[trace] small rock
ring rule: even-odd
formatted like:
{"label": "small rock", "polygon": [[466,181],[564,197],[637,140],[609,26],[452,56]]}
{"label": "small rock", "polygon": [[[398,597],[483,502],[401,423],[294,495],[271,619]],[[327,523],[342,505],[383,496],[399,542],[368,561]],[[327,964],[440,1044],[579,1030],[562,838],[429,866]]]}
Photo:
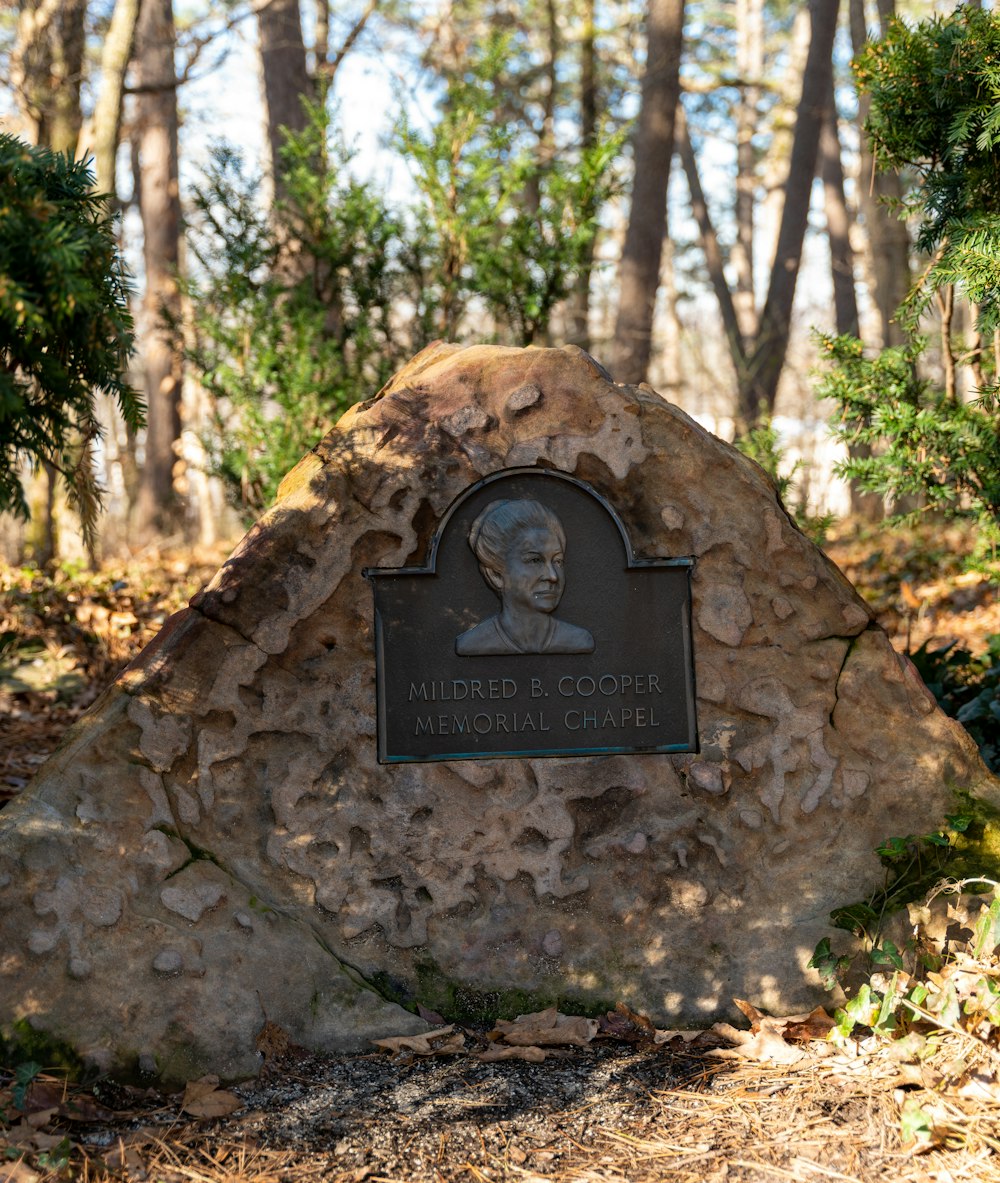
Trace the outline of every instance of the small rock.
{"label": "small rock", "polygon": [[870,619],[869,612],[859,604],[855,603],[849,603],[842,608],[841,612],[841,616],[845,624],[848,629],[860,628],[868,624]]}
{"label": "small rock", "polygon": [[697,787],[714,795],[722,795],[726,790],[720,766],[714,763],[710,764],[701,762],[695,762],[690,765],[688,771],[688,779]]}
{"label": "small rock", "polygon": [[167,887],[161,890],[160,899],[165,907],[194,923],[198,922],[205,913],[220,902],[224,893],[223,885],[216,883],[201,883],[201,884]]}
{"label": "small rock", "polygon": [[668,530],[680,530],[684,524],[684,515],[676,506],[670,505],[666,505],[660,509],[660,516],[663,523]]}
{"label": "small rock", "polygon": [[109,927],[115,924],[121,917],[123,906],[122,896],[116,890],[105,893],[93,893],[86,902],[83,909],[85,917],[94,925],[100,927]]}
{"label": "small rock", "polygon": [[468,434],[483,431],[490,424],[490,416],[481,407],[473,406],[467,406],[455,412],[443,420],[441,424],[443,430],[456,439]]}
{"label": "small rock", "polygon": [[795,610],[790,601],[785,596],[777,596],[772,599],[771,604],[772,609],[778,619],[783,621],[793,614]]}
{"label": "small rock", "polygon": [[726,645],[736,647],[740,645],[744,635],[753,621],[753,614],[748,600],[742,589],[733,585],[717,584],[702,589],[697,601],[697,620],[702,629],[712,637]]}
{"label": "small rock", "polygon": [[183,958],[180,952],[175,949],[162,949],[153,960],[153,967],[156,972],[166,975],[173,975],[179,973],[183,967]]}
{"label": "small rock", "polygon": [[540,403],[543,398],[542,392],[538,386],[529,383],[518,388],[508,399],[506,403],[506,411],[512,415],[517,415]]}
{"label": "small rock", "polygon": [[27,942],[29,951],[37,955],[42,955],[51,952],[58,942],[59,932],[53,929],[43,930],[36,929],[30,933]]}

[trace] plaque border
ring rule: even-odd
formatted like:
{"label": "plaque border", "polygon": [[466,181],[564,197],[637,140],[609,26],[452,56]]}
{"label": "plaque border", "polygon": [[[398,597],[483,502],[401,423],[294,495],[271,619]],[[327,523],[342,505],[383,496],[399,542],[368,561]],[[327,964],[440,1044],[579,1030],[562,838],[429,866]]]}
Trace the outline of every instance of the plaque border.
{"label": "plaque border", "polygon": [[[584,480],[546,467],[519,466],[494,472],[465,488],[454,498],[436,525],[424,565],[395,568],[367,567],[362,569],[362,576],[372,583],[375,653],[377,759],[379,764],[433,763],[450,761],[537,758],[577,758],[624,754],[696,754],[701,750],[697,722],[697,701],[691,621],[692,600],[691,576],[695,563],[693,555],[670,558],[636,556],[625,524],[609,500]],[[623,542],[626,559],[625,569],[686,568],[689,580],[686,609],[681,619],[690,732],[694,743],[641,746],[623,746],[521,750],[506,752],[460,752],[426,756],[390,755],[385,753],[386,707],[384,692],[384,636],[376,595],[375,579],[435,575],[438,547],[451,519],[465,501],[485,487],[500,480],[521,476],[550,477],[574,485],[595,499],[610,516]]]}

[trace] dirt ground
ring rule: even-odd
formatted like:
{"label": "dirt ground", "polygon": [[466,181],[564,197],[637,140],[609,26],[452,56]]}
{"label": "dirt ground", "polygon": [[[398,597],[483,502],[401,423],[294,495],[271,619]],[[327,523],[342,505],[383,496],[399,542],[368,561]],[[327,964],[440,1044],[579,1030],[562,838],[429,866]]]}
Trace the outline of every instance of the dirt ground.
{"label": "dirt ground", "polygon": [[317,1058],[291,1055],[265,1071],[260,1080],[211,1094],[239,1107],[225,1117],[196,1118],[181,1111],[184,1100],[105,1085],[80,1095],[76,1120],[71,1115],[75,1093],[65,1094],[64,1111],[33,1132],[25,1121],[0,1130],[0,1152],[25,1156],[0,1166],[3,1183],[38,1183],[46,1179],[257,1181],[329,1180],[338,1183],[450,1183],[497,1180],[709,1183],[816,1180],[991,1183],[1000,1178],[997,1156],[1000,1105],[982,1102],[957,1108],[937,1144],[919,1153],[904,1145],[899,1112],[908,1088],[885,1049],[869,1055],[808,1057],[793,1066],[713,1058],[710,1036],[697,1044],[650,1048],[598,1042],[537,1063],[481,1063],[464,1055],[396,1062],[383,1055]]}
{"label": "dirt ground", "polygon": [[[546,1180],[701,1183],[829,1180],[1000,1183],[1000,1089],[971,1070],[959,1031],[944,1075],[901,1063],[892,1043],[869,1040],[838,1050],[815,1041],[798,1046],[796,1063],[718,1056],[734,1042],[718,1032],[656,1043],[643,1025],[610,1023],[586,1046],[546,1049],[544,1062],[479,1059],[491,1046],[486,1032],[464,1031],[464,1050],[436,1055],[386,1054],[317,1058],[277,1044],[259,1079],[227,1087],[205,1080],[174,1096],[112,1084],[69,1085],[39,1067],[0,1069],[0,1183],[39,1183],[44,1180],[255,1181],[369,1181]],[[220,552],[117,565],[98,574],[0,569],[0,805],[20,792],[70,724],[219,564]],[[831,539],[827,550],[861,590],[901,650],[954,640],[976,652],[1000,629],[1000,604],[995,587],[960,569],[969,538],[958,531],[861,533],[856,528]],[[979,1046],[974,1054],[1000,1060],[997,1049]],[[922,1136],[915,1134],[912,1113],[922,1114]]]}

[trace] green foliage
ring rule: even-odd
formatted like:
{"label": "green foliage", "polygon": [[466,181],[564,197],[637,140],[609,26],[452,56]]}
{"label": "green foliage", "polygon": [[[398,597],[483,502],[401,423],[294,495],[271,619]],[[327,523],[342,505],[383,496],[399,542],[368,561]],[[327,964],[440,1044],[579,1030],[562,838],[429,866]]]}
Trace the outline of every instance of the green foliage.
{"label": "green foliage", "polygon": [[816,392],[838,405],[833,431],[853,452],[839,470],[868,491],[886,495],[898,505],[914,507],[895,521],[927,512],[971,520],[977,527],[977,546],[969,565],[1000,580],[996,549],[1000,536],[1000,426],[998,386],[987,387],[973,404],[950,398],[919,376],[924,343],[914,330],[933,293],[946,285],[957,285],[979,309],[979,327],[984,333],[1000,323],[1000,17],[969,5],[910,27],[900,21],[891,22],[883,39],[870,45],[854,64],[858,83],[872,98],[868,128],[881,167],[915,170],[919,181],[910,191],[899,213],[917,220],[917,247],[933,257],[901,310],[910,335],[907,345],[868,358],[859,339],[820,335],[819,342],[827,363]]}
{"label": "green foliage", "polygon": [[[828,939],[821,940],[808,964],[819,971],[828,990],[844,983],[846,1002],[834,1012],[835,1025],[828,1038],[841,1046],[855,1040],[891,1041],[890,1058],[899,1065],[918,1065],[917,1071],[908,1073],[909,1083],[921,1082],[926,1092],[905,1098],[900,1117],[903,1140],[924,1149],[948,1136],[939,1101],[940,1095],[960,1095],[973,1072],[989,1069],[995,1077],[996,1043],[1000,1027],[1000,958],[1000,883],[990,879],[943,880],[928,895],[925,903],[910,908],[909,919],[914,935],[902,950],[889,940],[875,938],[868,951],[869,968],[851,983],[854,958],[836,956]],[[958,896],[957,903],[945,905],[942,895]]]}
{"label": "green foliage", "polygon": [[786,465],[786,456],[777,431],[770,420],[764,420],[734,441],[737,449],[758,464],[772,481],[782,502],[791,513],[797,524],[817,545],[821,545],[833,521],[833,514],[814,514],[809,510],[807,498],[796,488],[794,479],[796,474],[802,467],[802,460],[796,461],[789,469]]}
{"label": "green foliage", "polygon": [[976,656],[954,644],[931,649],[926,641],[911,657],[919,673],[945,712],[962,723],[977,744],[984,761],[994,772],[1000,772],[1000,634],[988,637],[987,652]]}
{"label": "green foliage", "polygon": [[85,532],[92,534],[100,496],[90,466],[89,445],[99,433],[94,411],[95,388],[113,396],[130,427],[140,426],[143,406],[122,377],[132,346],[132,324],[127,308],[128,288],[104,198],[92,193],[93,176],[84,163],[47,150],[28,146],[7,135],[0,135],[0,508],[28,516],[18,471],[21,460],[51,464],[62,474],[81,513]]}
{"label": "green foliage", "polygon": [[995,12],[970,5],[910,27],[898,20],[890,23],[883,40],[872,42],[853,64],[858,85],[871,95],[871,108],[867,126],[880,167],[913,168],[921,181],[908,197],[901,212],[918,214],[917,247],[935,257],[911,297],[909,312],[917,317],[935,290],[947,283],[959,283],[980,311],[980,326],[988,332],[1000,322],[1000,19]]}
{"label": "green foliage", "polygon": [[860,339],[819,334],[818,339],[828,365],[819,376],[817,395],[832,400],[839,408],[832,425],[836,435],[847,445],[864,445],[865,455],[853,456],[839,467],[842,474],[858,481],[863,489],[890,495],[894,499],[918,499],[919,509],[896,520],[935,510],[947,517],[972,519],[977,525],[978,539],[971,565],[997,578],[996,547],[1000,537],[1000,421],[992,399],[968,404],[949,399],[918,376],[917,363],[923,346],[920,340],[866,358]]}
{"label": "green foliage", "polygon": [[203,182],[196,190],[191,248],[198,267],[186,290],[194,313],[190,332],[174,325],[189,364],[215,404],[215,425],[207,444],[213,468],[226,482],[234,499],[252,517],[272,501],[282,477],[350,405],[378,389],[405,360],[436,337],[463,338],[467,310],[491,314],[497,338],[527,344],[546,331],[556,303],[567,295],[597,228],[598,211],[614,187],[607,176],[622,140],[610,136],[592,149],[546,160],[528,150],[515,120],[501,118],[505,98],[499,82],[505,41],[495,40],[448,84],[439,122],[427,133],[402,122],[395,143],[411,162],[421,199],[414,208],[393,208],[379,192],[351,175],[349,151],[318,106],[305,133],[289,136],[284,153],[284,200],[272,211],[263,211],[256,198],[261,182],[231,149],[219,148]]}
{"label": "green foliage", "polygon": [[886,839],[875,850],[886,871],[883,885],[872,893],[868,899],[835,909],[830,920],[835,927],[852,932],[873,944],[886,916],[929,890],[941,877],[952,863],[962,836],[969,832],[974,820],[969,813],[957,813],[946,817],[944,826],[939,830],[921,835],[894,836]]}
{"label": "green foliage", "polygon": [[508,114],[502,87],[509,38],[493,37],[462,76],[449,78],[440,121],[426,134],[418,131],[403,117],[397,130],[397,145],[414,166],[414,179],[425,201],[419,215],[424,307],[440,336],[455,337],[469,303],[479,300],[517,344],[528,345],[546,330],[555,304],[565,298],[597,230],[597,212],[617,188],[608,168],[622,147],[624,132],[599,138],[597,145],[570,157],[523,142],[517,122]]}
{"label": "green foliage", "polygon": [[833,953],[830,938],[824,937],[817,945],[807,966],[816,969],[820,976],[825,989],[832,991],[847,971],[850,965],[851,959],[845,955],[839,956]]}
{"label": "green foliage", "polygon": [[349,150],[328,134],[324,118],[315,109],[310,127],[285,145],[287,199],[270,214],[256,200],[262,178],[247,172],[238,154],[221,146],[194,197],[195,227],[189,239],[198,266],[186,289],[194,310],[192,333],[183,336],[186,359],[214,401],[215,429],[207,442],[214,470],[225,480],[235,500],[253,516],[273,500],[279,481],[348,406],[384,383],[405,354],[389,320],[400,289],[401,270],[395,256],[402,228],[379,195],[349,175]]}
{"label": "green foliage", "polygon": [[24,1109],[27,1092],[31,1083],[42,1070],[43,1065],[34,1061],[28,1061],[18,1065],[14,1074],[14,1086],[12,1092],[13,1104],[19,1109]]}

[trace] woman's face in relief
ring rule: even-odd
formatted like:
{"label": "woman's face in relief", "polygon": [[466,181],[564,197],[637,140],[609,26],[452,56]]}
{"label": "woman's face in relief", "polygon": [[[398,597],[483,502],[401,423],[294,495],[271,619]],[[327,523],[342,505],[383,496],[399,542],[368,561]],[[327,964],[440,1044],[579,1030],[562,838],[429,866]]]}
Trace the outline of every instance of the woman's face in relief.
{"label": "woman's face in relief", "polygon": [[503,570],[499,573],[500,587],[504,603],[521,610],[550,613],[558,606],[564,587],[564,542],[553,530],[543,527],[533,527],[519,531],[505,554]]}

